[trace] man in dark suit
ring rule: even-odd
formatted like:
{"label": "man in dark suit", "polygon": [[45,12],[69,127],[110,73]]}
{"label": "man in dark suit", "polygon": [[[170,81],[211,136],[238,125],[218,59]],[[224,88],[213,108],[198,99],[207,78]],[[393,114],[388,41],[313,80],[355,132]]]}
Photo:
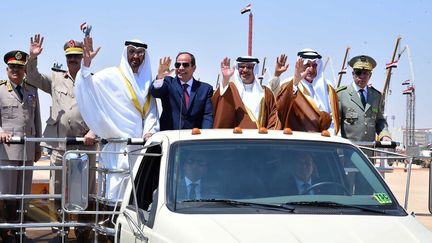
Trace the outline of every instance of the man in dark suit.
{"label": "man in dark suit", "polygon": [[195,57],[191,53],[185,52],[180,52],[177,56],[174,66],[176,75],[174,78],[168,75],[173,71],[170,70],[171,58],[167,57],[161,58],[157,77],[153,82],[150,91],[153,97],[161,99],[163,111],[160,120],[160,130],[166,130],[200,128],[213,128],[213,111],[211,102],[211,98],[213,94],[213,89],[211,85],[199,81],[192,77],[196,68]]}
{"label": "man in dark suit", "polygon": [[208,198],[209,194],[213,191],[209,189],[208,179],[206,181],[206,177],[208,166],[206,159],[202,156],[195,154],[189,154],[181,163],[181,169],[182,167],[181,176],[177,189],[177,197],[179,201],[188,200],[193,200],[197,199]]}

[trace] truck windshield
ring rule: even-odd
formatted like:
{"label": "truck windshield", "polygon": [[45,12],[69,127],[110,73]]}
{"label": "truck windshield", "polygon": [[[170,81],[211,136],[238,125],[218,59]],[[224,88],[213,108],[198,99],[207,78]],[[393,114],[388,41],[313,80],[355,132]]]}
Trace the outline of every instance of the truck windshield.
{"label": "truck windshield", "polygon": [[172,145],[169,155],[167,194],[169,207],[175,209],[213,207],[221,202],[245,202],[270,205],[319,205],[315,202],[323,202],[344,205],[355,205],[378,209],[398,209],[396,200],[371,164],[358,148],[352,145],[335,143],[311,141],[277,140],[206,140],[204,141],[183,141]]}

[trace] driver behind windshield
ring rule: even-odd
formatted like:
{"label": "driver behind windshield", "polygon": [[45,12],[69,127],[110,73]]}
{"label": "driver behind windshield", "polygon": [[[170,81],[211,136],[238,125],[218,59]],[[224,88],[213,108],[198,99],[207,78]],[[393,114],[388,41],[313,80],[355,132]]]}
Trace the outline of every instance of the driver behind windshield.
{"label": "driver behind windshield", "polygon": [[316,179],[312,177],[315,167],[312,156],[308,154],[296,154],[294,157],[294,177],[292,177],[291,185],[290,191],[296,191],[292,194],[307,194],[312,195],[314,194],[314,190],[308,188],[317,183]]}

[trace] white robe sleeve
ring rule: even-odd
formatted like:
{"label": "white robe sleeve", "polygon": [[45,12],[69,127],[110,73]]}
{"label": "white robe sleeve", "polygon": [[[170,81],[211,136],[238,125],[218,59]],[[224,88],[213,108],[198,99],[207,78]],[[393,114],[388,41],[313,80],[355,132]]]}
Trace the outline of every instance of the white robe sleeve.
{"label": "white robe sleeve", "polygon": [[114,68],[106,69],[92,76],[89,68],[82,66],[80,71],[78,72],[75,85],[77,102],[82,116],[89,128],[102,138],[116,138],[141,137],[143,127],[137,124],[142,124],[142,116],[133,105],[122,80],[117,75]]}

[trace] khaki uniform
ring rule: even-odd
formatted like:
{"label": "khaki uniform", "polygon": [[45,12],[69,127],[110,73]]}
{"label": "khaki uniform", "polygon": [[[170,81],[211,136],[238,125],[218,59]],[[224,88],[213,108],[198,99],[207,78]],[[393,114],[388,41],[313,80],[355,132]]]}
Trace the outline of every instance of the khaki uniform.
{"label": "khaki uniform", "polygon": [[[0,83],[0,130],[4,132],[11,132],[13,136],[41,137],[41,131],[40,111],[38,95],[36,88],[24,82],[22,86],[23,99],[22,101],[10,81],[2,80]],[[26,149],[24,154],[24,145],[18,144],[14,144],[8,145],[4,144],[0,144],[0,165],[11,165],[18,166],[22,165],[23,160],[27,161],[25,165],[32,165],[35,158],[35,153],[40,151],[40,145],[37,143],[30,142],[25,145]],[[0,194],[9,193],[15,194],[21,192],[21,179],[17,184],[17,179],[22,175],[17,171],[0,171]],[[30,191],[32,176],[32,172],[26,173],[26,181],[25,190],[28,194]]]}
{"label": "khaki uniform", "polygon": [[[46,127],[43,136],[49,138],[83,137],[89,130],[81,115],[76,101],[75,90],[75,82],[68,72],[64,71],[53,71],[51,77],[45,75],[40,73],[37,68],[37,59],[29,59],[27,66],[27,77],[31,80],[31,84],[51,95],[52,99],[52,105],[50,109],[50,116],[46,122]],[[66,148],[65,143],[48,142],[41,145],[54,149],[51,158],[51,163],[57,165],[62,165],[62,158]],[[50,188],[50,193],[61,194],[61,171],[56,171],[55,175],[51,173]],[[78,145],[80,146],[68,146],[66,149],[95,150],[97,146]],[[92,172],[89,181],[89,193],[95,193],[95,176]],[[95,155],[89,155],[90,161],[90,168],[95,167]]]}
{"label": "khaki uniform", "polygon": [[376,135],[380,136],[377,138],[380,139],[384,136],[389,136],[388,127],[387,123],[383,116],[383,108],[380,102],[381,100],[381,93],[372,87],[368,87],[368,92],[367,103],[364,108],[359,95],[353,86],[353,84],[347,86],[343,86],[338,89],[337,94],[339,101],[339,107],[341,119],[341,133],[342,137],[355,141],[376,141]]}

